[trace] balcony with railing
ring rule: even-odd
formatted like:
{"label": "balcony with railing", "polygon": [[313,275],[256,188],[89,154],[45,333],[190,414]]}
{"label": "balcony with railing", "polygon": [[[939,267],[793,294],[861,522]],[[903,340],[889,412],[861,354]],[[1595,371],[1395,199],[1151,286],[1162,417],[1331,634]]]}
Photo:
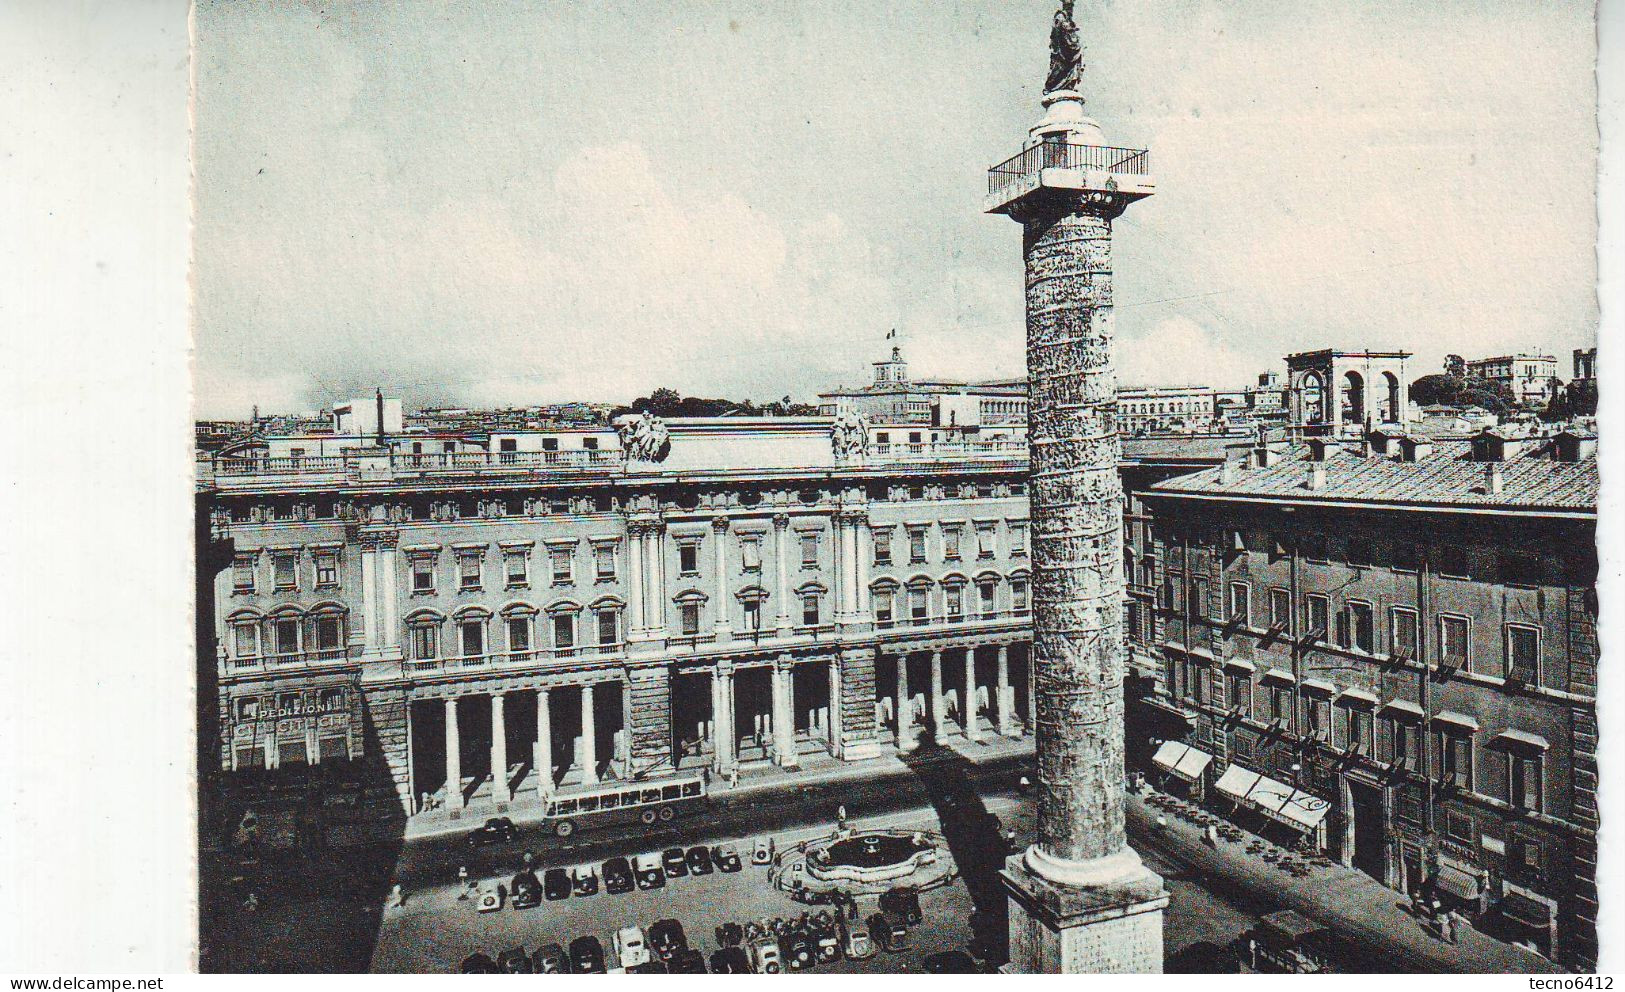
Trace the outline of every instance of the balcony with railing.
{"label": "balcony with railing", "polygon": [[1150,175],[1149,154],[1147,150],[1048,141],[1028,148],[989,170],[986,209],[990,212],[1002,212],[1019,199],[1043,187],[1067,190],[1099,190],[1115,192],[1131,199],[1149,195],[1155,190]]}
{"label": "balcony with railing", "polygon": [[350,451],[337,455],[307,456],[240,456],[216,458],[199,469],[221,487],[292,481],[308,482],[325,480],[348,482],[467,475],[540,475],[608,473],[624,467],[622,451],[577,449],[557,451],[468,451],[424,453],[369,451]]}
{"label": "balcony with railing", "polygon": [[968,460],[1012,463],[1025,463],[1028,457],[1028,446],[1025,440],[1000,439],[981,441],[955,441],[888,443],[872,445],[865,461],[869,464],[942,462]]}
{"label": "balcony with railing", "polygon": [[316,669],[347,664],[353,660],[346,648],[332,648],[231,657],[224,660],[224,668],[227,675],[241,675],[271,673],[283,671]]}

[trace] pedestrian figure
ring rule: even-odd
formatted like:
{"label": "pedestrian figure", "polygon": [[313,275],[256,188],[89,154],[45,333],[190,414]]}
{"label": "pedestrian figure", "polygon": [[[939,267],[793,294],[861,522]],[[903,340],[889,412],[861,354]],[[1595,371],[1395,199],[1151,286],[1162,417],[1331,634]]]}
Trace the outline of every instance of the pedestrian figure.
{"label": "pedestrian figure", "polygon": [[458,897],[459,901],[465,901],[470,898],[474,887],[474,883],[470,876],[468,868],[464,865],[459,867],[458,872],[458,878],[461,891]]}
{"label": "pedestrian figure", "polygon": [[737,766],[729,770],[729,783],[730,789],[738,788],[739,770]]}
{"label": "pedestrian figure", "polygon": [[404,906],[405,898],[402,885],[397,882],[392,887],[390,891],[387,905],[393,908],[398,908]]}

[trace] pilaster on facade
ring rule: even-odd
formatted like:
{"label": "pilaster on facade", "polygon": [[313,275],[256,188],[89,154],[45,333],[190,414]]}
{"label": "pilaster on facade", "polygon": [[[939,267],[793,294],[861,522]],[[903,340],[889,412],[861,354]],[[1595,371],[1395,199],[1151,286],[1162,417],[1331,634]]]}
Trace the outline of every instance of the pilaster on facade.
{"label": "pilaster on facade", "polygon": [[776,582],[773,597],[776,607],[775,626],[779,637],[789,636],[791,631],[790,596],[788,566],[787,536],[790,522],[789,513],[779,512],[772,517],[774,541],[774,556],[776,572]]}
{"label": "pilaster on facade", "polygon": [[728,578],[726,541],[730,530],[730,522],[726,516],[717,516],[711,520],[711,527],[715,575],[714,584],[714,617],[713,628],[719,641],[726,640],[731,631],[731,600]]}
{"label": "pilaster on facade", "polygon": [[789,654],[781,654],[775,660],[771,671],[772,697],[772,720],[773,754],[775,763],[784,768],[798,768],[799,764],[796,748],[794,688],[794,657]]}

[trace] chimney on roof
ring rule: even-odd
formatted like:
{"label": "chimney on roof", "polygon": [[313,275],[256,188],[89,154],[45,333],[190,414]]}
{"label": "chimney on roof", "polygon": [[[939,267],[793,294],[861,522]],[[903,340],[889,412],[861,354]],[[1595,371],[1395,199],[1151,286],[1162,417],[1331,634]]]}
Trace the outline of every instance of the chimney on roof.
{"label": "chimney on roof", "polygon": [[1314,437],[1308,439],[1309,461],[1317,463],[1324,463],[1328,458],[1335,443],[1333,439],[1326,437]]}
{"label": "chimney on roof", "polygon": [[1504,488],[1504,466],[1502,462],[1496,461],[1486,463],[1485,476],[1485,492],[1491,495],[1500,495]]}
{"label": "chimney on roof", "polygon": [[1412,437],[1408,436],[1399,439],[1400,458],[1406,462],[1418,462],[1430,456],[1432,452],[1432,443],[1430,439],[1423,437]]}
{"label": "chimney on roof", "polygon": [[1324,461],[1315,461],[1311,463],[1304,487],[1312,491],[1322,490],[1326,484],[1326,467]]}
{"label": "chimney on roof", "polygon": [[1280,448],[1273,448],[1266,443],[1259,445],[1252,449],[1252,466],[1259,468],[1268,468],[1279,462],[1281,455]]}

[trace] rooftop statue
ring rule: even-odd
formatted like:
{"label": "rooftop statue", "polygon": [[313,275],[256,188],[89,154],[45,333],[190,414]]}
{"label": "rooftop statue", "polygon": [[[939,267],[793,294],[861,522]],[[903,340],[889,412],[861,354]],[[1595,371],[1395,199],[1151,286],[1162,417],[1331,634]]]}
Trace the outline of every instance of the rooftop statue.
{"label": "rooftop statue", "polygon": [[1073,16],[1074,0],[1062,0],[1055,16],[1050,39],[1051,54],[1049,71],[1044,90],[1046,94],[1063,90],[1077,91],[1083,66],[1081,46],[1078,39],[1078,30]]}

